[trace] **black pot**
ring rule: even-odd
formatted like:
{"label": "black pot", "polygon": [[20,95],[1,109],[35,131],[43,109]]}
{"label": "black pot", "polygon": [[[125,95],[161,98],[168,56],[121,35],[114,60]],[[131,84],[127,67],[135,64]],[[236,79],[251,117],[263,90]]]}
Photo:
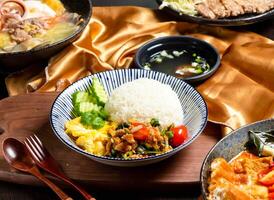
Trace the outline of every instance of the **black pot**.
{"label": "black pot", "polygon": [[26,67],[38,62],[47,60],[51,57],[59,52],[78,38],[81,34],[89,22],[91,16],[92,10],[92,5],[91,0],[61,0],[65,7],[69,12],[74,12],[79,14],[85,20],[80,26],[79,30],[78,30],[73,34],[66,38],[62,40],[47,46],[43,46],[26,51],[19,52],[5,53],[0,53],[0,72],[6,74],[24,69]]}

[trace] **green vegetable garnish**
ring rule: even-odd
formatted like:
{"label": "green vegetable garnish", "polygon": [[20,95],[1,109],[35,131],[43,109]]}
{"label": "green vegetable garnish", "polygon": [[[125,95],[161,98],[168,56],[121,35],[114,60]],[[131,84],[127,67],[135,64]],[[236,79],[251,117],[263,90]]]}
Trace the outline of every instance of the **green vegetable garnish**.
{"label": "green vegetable garnish", "polygon": [[148,150],[151,150],[152,148],[152,146],[150,144],[146,143],[144,143],[144,147]]}
{"label": "green vegetable garnish", "polygon": [[200,74],[204,72],[203,71],[202,68],[197,68],[195,69],[196,73],[196,74]]}
{"label": "green vegetable garnish", "polygon": [[117,153],[115,149],[112,148],[111,151],[111,156],[116,157]]}
{"label": "green vegetable garnish", "polygon": [[149,70],[151,70],[151,64],[147,62],[144,64],[144,69]]}
{"label": "green vegetable garnish", "polygon": [[99,116],[98,112],[93,112],[95,111],[91,112],[82,113],[81,118],[81,122],[83,125],[90,126],[95,129],[98,129],[103,127],[105,123],[105,121]]}
{"label": "green vegetable garnish", "polygon": [[72,94],[72,99],[73,109],[72,114],[76,117],[81,116],[81,113],[86,112],[93,111],[91,110],[95,110],[97,111],[101,109],[95,104],[93,103],[97,101],[87,92],[81,91],[76,91],[76,92]]}
{"label": "green vegetable garnish", "polygon": [[164,136],[166,135],[166,131],[168,130],[164,129],[161,131],[161,135]]}
{"label": "green vegetable garnish", "polygon": [[95,117],[93,121],[92,122],[92,126],[94,129],[98,129],[103,127],[105,123],[105,122],[102,118],[98,117]]}
{"label": "green vegetable garnish", "polygon": [[125,123],[121,123],[117,126],[116,130],[127,128],[131,127],[130,126],[129,124],[124,122]]}
{"label": "green vegetable garnish", "polygon": [[249,136],[250,142],[252,142],[255,146],[258,152],[258,155],[261,156],[274,156],[274,130],[266,132],[264,132],[249,131]]}
{"label": "green vegetable garnish", "polygon": [[72,94],[72,99],[73,107],[72,114],[76,117],[80,116],[81,118],[81,122],[83,125],[90,126],[95,129],[98,129],[104,126],[105,122],[106,121],[108,117],[108,113],[104,110],[103,106],[104,106],[107,100],[107,95],[102,84],[101,84],[97,78],[93,78],[92,80],[93,82],[92,86],[87,90],[89,91],[76,91],[76,92]]}
{"label": "green vegetable garnish", "polygon": [[172,139],[174,135],[172,131],[166,131],[165,133],[169,139]]}
{"label": "green vegetable garnish", "polygon": [[154,118],[152,118],[150,122],[151,126],[155,127],[160,126],[159,120]]}
{"label": "green vegetable garnish", "polygon": [[105,120],[107,120],[109,116],[110,115],[106,112],[107,111],[102,108],[98,113],[101,118]]}
{"label": "green vegetable garnish", "polygon": [[203,60],[200,56],[197,56],[195,60],[195,62],[199,63],[203,63],[204,62],[204,58]]}
{"label": "green vegetable garnish", "polygon": [[163,0],[161,5],[160,5],[159,9],[163,9],[165,7],[169,7],[178,12],[180,13],[178,14],[184,14],[194,16],[198,14],[198,13],[195,7],[195,3],[196,5],[198,1],[199,3],[199,0],[193,1],[195,0]]}
{"label": "green vegetable garnish", "polygon": [[126,152],[126,153],[122,155],[124,159],[126,159],[131,158],[129,157],[133,155],[133,152],[131,151],[130,151]]}
{"label": "green vegetable garnish", "polygon": [[143,146],[139,145],[137,148],[137,153],[142,154],[144,154],[146,150]]}
{"label": "green vegetable garnish", "polygon": [[91,100],[91,99],[88,92],[80,91],[78,91],[72,94],[72,101],[74,106],[81,102],[90,102]]}
{"label": "green vegetable garnish", "polygon": [[95,112],[99,112],[101,108],[102,107],[100,107],[97,105],[91,102],[81,102],[79,103],[75,106],[75,107],[77,111],[77,113],[81,114],[80,115],[80,117],[83,113],[95,111]]}
{"label": "green vegetable garnish", "polygon": [[160,154],[162,152],[158,151],[145,151],[145,154]]}
{"label": "green vegetable garnish", "polygon": [[94,96],[96,98],[98,106],[99,105],[104,106],[106,102],[108,97],[106,92],[105,91],[103,86],[100,82],[98,78],[93,78],[92,80],[92,84],[90,88],[89,87],[89,91],[90,95]]}

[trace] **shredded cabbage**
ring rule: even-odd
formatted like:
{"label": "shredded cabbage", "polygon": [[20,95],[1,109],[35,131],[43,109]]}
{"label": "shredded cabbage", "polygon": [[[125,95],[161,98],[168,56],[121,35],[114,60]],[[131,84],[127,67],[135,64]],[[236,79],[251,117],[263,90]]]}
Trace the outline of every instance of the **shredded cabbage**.
{"label": "shredded cabbage", "polygon": [[53,43],[59,41],[69,36],[75,32],[80,27],[72,23],[68,22],[58,22],[60,23],[56,23],[53,27],[48,30],[43,34],[42,35],[38,35],[37,38],[41,38],[44,41],[48,41],[46,42]]}
{"label": "shredded cabbage", "polygon": [[159,9],[163,9],[165,7],[169,7],[174,10],[180,13],[189,15],[194,16],[198,14],[198,13],[195,7],[195,4],[199,3],[202,1],[188,0],[163,0],[162,4],[160,5]]}

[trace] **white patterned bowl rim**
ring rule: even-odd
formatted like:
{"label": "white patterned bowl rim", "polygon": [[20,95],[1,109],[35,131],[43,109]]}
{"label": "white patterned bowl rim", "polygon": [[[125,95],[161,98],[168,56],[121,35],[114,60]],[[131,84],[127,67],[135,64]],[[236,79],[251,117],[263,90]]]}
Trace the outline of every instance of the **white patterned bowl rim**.
{"label": "white patterned bowl rim", "polygon": [[[54,133],[64,144],[73,150],[88,157],[103,161],[108,160],[123,162],[138,161],[143,161],[159,159],[172,155],[191,144],[202,132],[207,124],[208,110],[205,101],[198,91],[182,80],[167,74],[151,70],[135,69],[119,69],[117,70],[111,70],[98,73],[85,77],[73,83],[61,92],[56,98],[52,105],[49,117],[50,123]],[[175,87],[178,97],[178,91],[185,94],[181,98],[187,97],[192,93],[195,97],[195,99],[190,99],[195,107],[196,111],[198,111],[201,118],[197,124],[198,128],[194,128],[195,132],[187,141],[170,151],[158,155],[154,155],[144,158],[135,158],[127,159],[103,156],[98,156],[87,152],[76,145],[68,135],[64,132],[64,123],[72,118],[71,112],[72,108],[71,94],[76,91],[81,90],[85,90],[88,86],[92,84],[92,77],[97,77],[103,85],[107,93],[110,94],[113,89],[124,83],[140,78],[151,78],[153,79],[169,85],[174,89]],[[190,113],[184,113],[184,119],[190,115]],[[185,103],[179,97],[181,104]],[[59,123],[61,118],[64,122]],[[191,122],[195,118],[191,118]],[[111,79],[112,83],[109,83]],[[184,108],[182,112],[185,112]]]}

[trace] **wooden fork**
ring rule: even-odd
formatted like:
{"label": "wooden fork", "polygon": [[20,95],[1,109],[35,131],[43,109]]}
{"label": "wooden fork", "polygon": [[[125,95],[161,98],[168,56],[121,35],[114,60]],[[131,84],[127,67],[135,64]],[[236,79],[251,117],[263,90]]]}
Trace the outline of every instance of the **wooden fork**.
{"label": "wooden fork", "polygon": [[86,200],[97,200],[94,198],[84,190],[84,189],[72,182],[72,180],[65,175],[60,166],[57,162],[51,155],[44,146],[39,138],[34,134],[25,139],[24,144],[25,144],[33,159],[39,167],[52,174],[72,186],[81,193]]}

